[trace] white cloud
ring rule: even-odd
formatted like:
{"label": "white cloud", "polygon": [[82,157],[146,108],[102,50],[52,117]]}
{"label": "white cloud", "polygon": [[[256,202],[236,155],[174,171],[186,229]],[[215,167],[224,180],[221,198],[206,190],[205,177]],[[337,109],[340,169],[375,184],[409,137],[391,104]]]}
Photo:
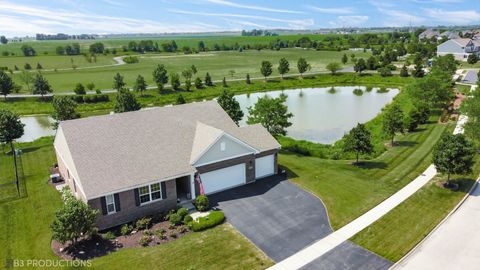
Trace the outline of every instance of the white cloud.
{"label": "white cloud", "polygon": [[390,3],[382,1],[383,2],[370,0],[370,4],[372,5],[381,13],[385,15],[384,18],[384,25],[386,26],[395,27],[406,26],[410,24],[414,24],[416,25],[421,24],[425,22],[425,18],[418,16],[412,14],[408,12],[396,9],[394,5]]}
{"label": "white cloud", "polygon": [[434,20],[440,23],[443,22],[454,24],[472,24],[480,21],[480,15],[477,11],[471,10],[448,11],[440,9],[430,9],[426,8],[422,10],[424,10],[425,14]]}
{"label": "white cloud", "polygon": [[305,7],[321,13],[334,14],[350,14],[354,13],[354,11],[353,9],[349,7],[335,8],[324,8],[316,6],[309,5],[305,6]]}
{"label": "white cloud", "polygon": [[338,16],[336,21],[330,21],[329,24],[334,27],[348,27],[361,26],[368,21],[369,17],[367,16],[357,15],[354,15],[350,16]]}
{"label": "white cloud", "polygon": [[253,5],[248,5],[236,3],[230,1],[222,0],[205,0],[210,3],[226,6],[255,10],[260,11],[274,12],[281,13],[300,14],[304,12],[299,11],[280,9],[272,8],[259,6]]}
{"label": "white cloud", "polygon": [[284,23],[288,25],[289,27],[297,29],[303,29],[309,26],[314,25],[314,19],[285,19],[269,17],[265,16],[247,15],[243,14],[227,13],[217,13],[201,12],[197,12],[182,10],[172,9],[167,10],[172,13],[182,14],[189,15],[208,16],[224,18],[240,18],[247,19],[262,20],[267,21]]}

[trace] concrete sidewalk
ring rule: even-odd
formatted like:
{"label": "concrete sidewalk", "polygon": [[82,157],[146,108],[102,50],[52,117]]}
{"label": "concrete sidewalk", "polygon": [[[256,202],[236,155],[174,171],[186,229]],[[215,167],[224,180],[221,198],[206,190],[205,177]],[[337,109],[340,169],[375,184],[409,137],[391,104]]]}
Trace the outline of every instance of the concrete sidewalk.
{"label": "concrete sidewalk", "polygon": [[440,270],[455,269],[470,270],[479,269],[480,263],[480,233],[477,232],[480,227],[480,186],[478,184],[461,206],[423,242],[412,251],[404,260],[400,262],[391,269],[406,269]]}
{"label": "concrete sidewalk", "polygon": [[[280,262],[268,269],[283,270],[299,269],[325,254],[349,239],[379,219],[407,199],[421,188],[433,178],[437,173],[433,163],[419,176],[403,188],[381,203],[353,221],[333,233]],[[468,118],[464,116],[460,116],[455,129],[454,134],[463,133],[463,127]]]}

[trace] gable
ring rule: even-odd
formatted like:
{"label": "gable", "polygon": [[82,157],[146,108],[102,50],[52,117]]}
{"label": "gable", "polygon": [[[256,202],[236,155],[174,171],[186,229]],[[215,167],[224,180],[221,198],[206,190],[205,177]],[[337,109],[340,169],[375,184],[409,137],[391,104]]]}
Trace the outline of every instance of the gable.
{"label": "gable", "polygon": [[237,140],[231,136],[227,134],[223,134],[217,141],[210,146],[206,152],[201,155],[194,165],[198,166],[232,158],[257,152],[255,149]]}

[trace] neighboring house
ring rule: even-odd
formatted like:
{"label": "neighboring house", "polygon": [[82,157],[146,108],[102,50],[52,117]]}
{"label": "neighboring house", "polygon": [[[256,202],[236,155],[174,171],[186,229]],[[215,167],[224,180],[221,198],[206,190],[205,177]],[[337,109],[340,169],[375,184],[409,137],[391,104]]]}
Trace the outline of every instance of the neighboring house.
{"label": "neighboring house", "polygon": [[424,39],[439,38],[440,36],[440,32],[432,29],[428,29],[426,30],[420,34],[419,33],[418,39],[420,40]]}
{"label": "neighboring house", "polygon": [[455,39],[460,38],[460,36],[458,32],[451,31],[448,31],[441,33],[442,38],[444,36],[448,38],[449,39]]}
{"label": "neighboring house", "polygon": [[54,144],[60,173],[75,195],[93,208],[101,210],[96,223],[101,230],[132,221],[144,216],[167,211],[176,207],[179,202],[188,202],[200,193],[199,174],[205,195],[210,194],[234,187],[258,181],[277,172],[277,154],[281,146],[261,124],[238,127],[221,107],[214,101],[209,101],[175,106],[149,109],[133,112],[91,117],[61,122],[58,128]]}
{"label": "neighboring house", "polygon": [[445,55],[450,54],[454,55],[455,59],[459,60],[466,61],[469,55],[473,53],[480,55],[480,40],[474,40],[462,38],[457,39],[452,39],[445,42],[437,46],[437,56],[441,56]]}
{"label": "neighboring house", "polygon": [[465,75],[462,80],[463,83],[473,84],[477,84],[478,78],[478,72],[475,70],[469,70]]}

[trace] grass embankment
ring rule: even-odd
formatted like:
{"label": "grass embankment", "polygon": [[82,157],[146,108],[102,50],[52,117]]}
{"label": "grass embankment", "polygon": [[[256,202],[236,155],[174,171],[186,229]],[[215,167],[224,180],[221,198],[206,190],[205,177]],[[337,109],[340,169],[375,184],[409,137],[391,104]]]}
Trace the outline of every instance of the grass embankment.
{"label": "grass embankment", "polygon": [[[199,72],[193,78],[198,76],[203,80],[207,71],[214,80],[221,80],[224,76],[228,79],[245,79],[247,72],[252,77],[263,77],[260,72],[261,61],[268,60],[274,65],[272,76],[279,76],[277,68],[280,58],[285,57],[290,63],[290,73],[297,73],[296,63],[299,58],[303,57],[310,63],[312,72],[326,71],[326,65],[331,62],[339,62],[344,54],[355,54],[357,58],[368,58],[371,53],[343,51],[318,51],[311,49],[306,50],[293,48],[278,50],[247,50],[242,52],[234,51],[209,52],[194,54],[172,53],[148,54],[138,55],[139,63],[110,66],[102,66],[113,62],[112,58],[108,59],[107,56],[99,56],[96,63],[88,63],[83,56],[72,57],[68,56],[39,56],[31,58],[27,57],[22,58],[14,57],[0,58],[0,67],[5,66],[13,70],[16,64],[21,70],[26,61],[30,63],[34,69],[39,61],[43,67],[42,73],[49,82],[56,93],[72,91],[77,83],[87,84],[93,82],[98,89],[111,89],[113,84],[113,78],[117,72],[123,75],[127,87],[132,87],[138,75],[143,75],[148,85],[154,85],[152,73],[154,68],[159,64],[164,64],[169,73],[180,73],[195,64]],[[28,89],[21,79],[20,73],[13,73],[14,82],[23,87],[21,92],[28,93]],[[344,67],[352,66],[353,62],[349,61]],[[71,69],[73,65],[78,66],[76,69]],[[98,67],[85,69],[82,67],[94,67]],[[73,64],[70,59],[74,60]]]}
{"label": "grass embankment", "polygon": [[[347,73],[334,76],[327,74],[306,77],[303,79],[296,78],[280,79],[272,79],[267,82],[258,80],[252,81],[252,84],[247,84],[243,81],[236,81],[228,82],[228,90],[236,94],[271,91],[272,90],[293,89],[324,86],[361,85],[367,85],[378,87],[382,86],[389,87],[398,87],[404,85],[413,80],[412,78],[404,78],[397,76],[383,78],[378,75],[368,75],[360,76],[351,73]],[[145,92],[143,97],[136,93],[138,101],[142,104],[142,107],[160,106],[168,104],[174,104],[179,94],[183,95],[187,102],[198,101],[218,97],[224,88],[221,83],[216,83],[214,87],[205,87],[204,89],[187,91],[174,91],[167,89],[160,94],[155,90],[149,90]],[[0,109],[7,109],[21,115],[38,114],[51,114],[53,110],[51,103],[46,97],[43,102],[40,98],[11,98],[6,101],[0,99]],[[113,109],[113,103],[116,94],[108,94],[110,98],[110,102],[106,102],[91,104],[79,104],[78,111],[84,116],[95,114],[106,114]]]}
{"label": "grass embankment", "polygon": [[446,177],[438,176],[431,181],[411,197],[377,221],[356,235],[351,240],[356,243],[394,262],[398,261],[414,247],[452,210],[471,188],[480,172],[480,159],[477,155],[474,171],[471,175],[465,176],[458,176],[451,178],[459,184],[459,191],[452,191],[439,186],[439,182],[445,182]]}
{"label": "grass embankment", "polygon": [[[32,143],[20,144],[16,147],[23,149],[23,164],[25,172],[28,197],[21,199],[0,203],[0,260],[2,267],[7,259],[58,259],[50,249],[51,233],[49,226],[53,219],[55,210],[59,208],[61,204],[60,195],[54,188],[47,184],[48,176],[48,168],[56,161],[52,145],[52,138],[43,138]],[[199,269],[263,269],[271,265],[272,261],[268,258],[236,231],[227,225],[223,225],[200,233],[192,233],[173,242],[150,248],[138,248],[126,249],[110,255],[93,260],[93,267],[99,269],[186,269],[190,268]]]}
{"label": "grass embankment", "polygon": [[279,162],[289,170],[291,181],[320,197],[327,207],[333,229],[338,229],[353,220],[396,192],[415,178],[432,162],[430,156],[433,147],[448,126],[435,123],[439,116],[432,116],[429,124],[421,125],[418,131],[397,137],[397,145],[375,159],[363,162],[361,166],[353,166],[351,160],[331,160],[285,153],[280,155]]}

